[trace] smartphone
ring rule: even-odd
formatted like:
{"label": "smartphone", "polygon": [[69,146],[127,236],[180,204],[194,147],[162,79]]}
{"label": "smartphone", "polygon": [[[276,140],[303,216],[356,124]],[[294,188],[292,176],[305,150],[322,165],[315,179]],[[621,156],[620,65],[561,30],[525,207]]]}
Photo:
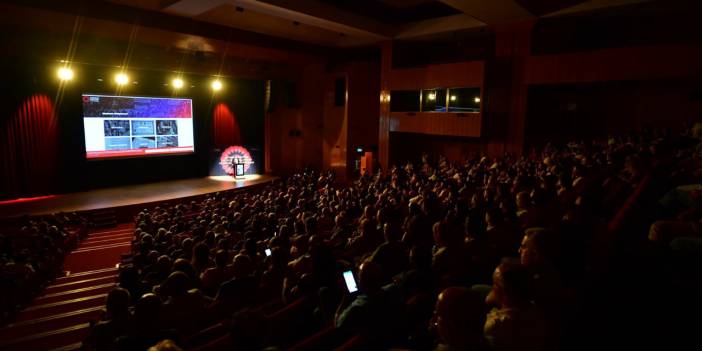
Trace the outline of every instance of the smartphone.
{"label": "smartphone", "polygon": [[272,249],[268,248],[264,250],[266,251],[265,252],[266,256],[271,256],[271,250]]}
{"label": "smartphone", "polygon": [[343,276],[348,292],[351,293],[358,291],[358,288],[352,271],[348,269],[348,271],[343,272]]}

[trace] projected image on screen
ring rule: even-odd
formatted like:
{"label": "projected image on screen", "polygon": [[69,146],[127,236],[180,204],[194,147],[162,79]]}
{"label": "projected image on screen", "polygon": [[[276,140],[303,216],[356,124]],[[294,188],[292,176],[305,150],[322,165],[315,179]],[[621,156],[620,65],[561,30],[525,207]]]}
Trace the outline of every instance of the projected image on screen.
{"label": "projected image on screen", "polygon": [[130,122],[127,120],[104,120],[104,136],[130,136]]}
{"label": "projected image on screen", "polygon": [[132,135],[153,135],[155,134],[154,129],[154,121],[131,121],[132,133]]}
{"label": "projected image on screen", "polygon": [[157,134],[160,135],[177,135],[178,133],[177,125],[176,125],[175,121],[169,120],[158,120],[156,121],[157,129]]}
{"label": "projected image on screen", "polygon": [[155,137],[132,137],[132,148],[155,148],[156,146]]}
{"label": "projected image on screen", "polygon": [[106,138],[105,140],[105,144],[106,150],[127,150],[131,148],[131,141],[129,137],[117,137],[115,138]]}
{"label": "projected image on screen", "polygon": [[168,147],[177,147],[178,145],[178,138],[175,136],[158,136],[157,139],[157,147],[161,148]]}
{"label": "projected image on screen", "polygon": [[192,99],[95,95],[83,94],[83,116],[87,159],[100,158],[142,156],[149,155],[189,153],[194,152]]}

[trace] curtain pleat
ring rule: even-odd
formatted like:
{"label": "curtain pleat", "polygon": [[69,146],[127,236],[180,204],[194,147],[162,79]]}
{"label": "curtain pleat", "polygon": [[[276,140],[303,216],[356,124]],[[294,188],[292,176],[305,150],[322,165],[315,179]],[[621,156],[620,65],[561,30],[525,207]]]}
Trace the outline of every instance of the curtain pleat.
{"label": "curtain pleat", "polygon": [[0,135],[2,139],[2,148],[0,148],[0,156],[2,160],[1,177],[2,193],[0,197],[6,198],[47,194],[55,190],[58,161],[58,123],[52,100],[47,95],[34,95],[21,102],[9,119],[5,119]]}
{"label": "curtain pleat", "polygon": [[214,111],[213,126],[214,137],[213,139],[215,148],[223,148],[234,145],[242,145],[242,140],[240,128],[236,117],[227,105],[223,103],[216,104]]}

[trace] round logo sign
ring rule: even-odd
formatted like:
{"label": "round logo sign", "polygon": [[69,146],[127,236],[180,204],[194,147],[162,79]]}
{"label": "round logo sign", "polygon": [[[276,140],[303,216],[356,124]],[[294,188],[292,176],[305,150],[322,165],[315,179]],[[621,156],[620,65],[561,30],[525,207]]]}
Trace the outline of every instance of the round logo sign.
{"label": "round logo sign", "polygon": [[254,163],[248,150],[241,146],[230,146],[223,151],[220,157],[220,165],[224,171],[228,174],[234,174],[235,170],[234,168],[236,164],[244,164],[244,172],[248,172],[252,164]]}

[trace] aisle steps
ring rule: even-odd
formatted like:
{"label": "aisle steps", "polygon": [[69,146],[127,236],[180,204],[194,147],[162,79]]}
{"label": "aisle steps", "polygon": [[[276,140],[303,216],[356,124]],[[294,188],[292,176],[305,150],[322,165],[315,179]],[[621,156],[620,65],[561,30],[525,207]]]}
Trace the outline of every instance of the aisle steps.
{"label": "aisle steps", "polygon": [[65,276],[56,279],[44,289],[43,293],[21,312],[14,321],[0,329],[0,349],[6,351],[23,350],[39,350],[64,351],[79,350],[83,339],[88,335],[91,323],[98,320],[103,313],[106,295],[116,286],[118,275],[116,264],[120,262],[120,256],[114,254],[116,248],[124,247],[123,252],[128,252],[133,232],[133,224],[129,223],[98,231],[89,235],[70,255],[83,255],[78,259],[102,256],[109,254],[114,255],[111,265],[88,271],[70,272],[71,267],[65,267]]}

